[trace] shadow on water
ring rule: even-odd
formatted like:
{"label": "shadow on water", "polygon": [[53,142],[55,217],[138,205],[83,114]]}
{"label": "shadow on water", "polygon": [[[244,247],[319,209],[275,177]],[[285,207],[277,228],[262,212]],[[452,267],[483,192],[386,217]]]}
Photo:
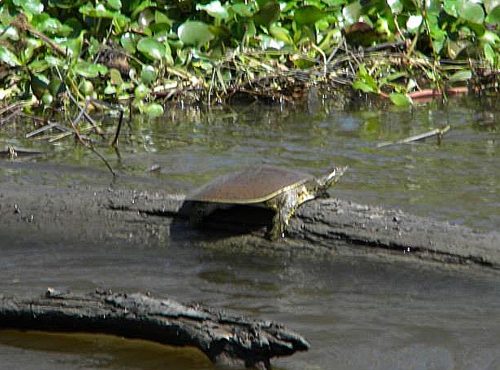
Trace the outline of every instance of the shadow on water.
{"label": "shadow on water", "polygon": [[[261,107],[247,112],[218,112],[170,122],[132,123],[133,131],[124,132],[120,159],[105,148],[99,148],[121,175],[114,183],[98,159],[68,143],[54,147],[20,139],[15,142],[0,132],[0,143],[43,147],[47,157],[0,162],[0,210],[17,220],[8,228],[0,225],[0,291],[4,294],[37,295],[49,287],[86,291],[99,286],[116,290],[146,291],[188,302],[197,301],[247,315],[281,322],[305,336],[312,345],[310,351],[274,362],[278,369],[500,369],[500,275],[494,271],[482,271],[475,267],[452,267],[416,261],[392,261],[365,256],[309,255],[307,251],[288,250],[284,244],[274,250],[237,245],[227,248],[218,234],[214,243],[207,243],[208,231],[191,229],[185,220],[172,223],[144,215],[122,223],[75,214],[74,201],[94,208],[92,192],[98,187],[186,193],[219,175],[253,164],[268,163],[318,174],[333,163],[351,167],[330,194],[363,203],[402,208],[408,212],[463,224],[484,230],[498,230],[500,199],[498,105],[460,98],[449,105],[430,105],[409,111],[399,109],[298,112]],[[201,354],[189,349],[176,349],[111,337],[9,332],[0,331],[0,368],[46,369],[119,368],[144,369],[172,368],[189,370],[214,368]],[[32,211],[35,221],[40,218],[58,221],[31,233],[26,232],[29,218],[18,217],[13,204],[5,204],[5,192],[19,192],[18,205],[30,199],[35,203],[37,191],[55,194],[51,201],[60,203],[64,188],[82,188],[82,198],[69,201],[58,216]],[[445,124],[453,125],[440,146],[434,141],[376,149],[377,142],[401,139]],[[235,214],[266,220],[270,215],[252,215],[253,210],[232,209],[220,216],[231,220]],[[266,221],[251,226],[252,232],[264,233]],[[160,168],[152,174],[149,170],[154,164]],[[64,215],[72,216],[75,222],[66,221]]]}

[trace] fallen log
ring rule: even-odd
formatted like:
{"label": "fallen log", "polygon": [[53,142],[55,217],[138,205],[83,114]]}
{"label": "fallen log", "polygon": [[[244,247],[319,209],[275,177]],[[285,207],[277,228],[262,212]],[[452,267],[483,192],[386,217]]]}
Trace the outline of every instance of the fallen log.
{"label": "fallen log", "polygon": [[306,351],[309,347],[308,342],[299,335],[278,324],[266,321],[252,320],[195,304],[185,305],[170,299],[154,298],[148,295],[137,293],[117,293],[101,290],[85,294],[75,294],[49,289],[44,296],[28,299],[0,296],[0,328],[62,332],[80,332],[110,334],[129,338],[149,340],[164,344],[180,346],[192,346],[198,348],[213,362],[225,364],[243,364],[247,367],[270,368],[270,359],[279,356],[288,356],[297,351]]}
{"label": "fallen log", "polygon": [[[250,207],[239,206],[231,210],[218,211],[209,217],[204,224],[209,229],[215,228],[242,233],[251,232],[253,236],[227,237],[227,243],[241,244],[243,237],[246,244],[275,248],[284,246],[288,248],[299,247],[317,251],[323,248],[340,254],[347,244],[351,246],[351,251],[376,254],[385,253],[406,258],[417,258],[455,264],[474,264],[500,270],[500,232],[481,233],[460,225],[455,225],[409,214],[403,211],[359,204],[347,200],[332,199],[316,199],[300,206],[291,220],[284,240],[272,243],[264,239],[265,228],[270,222],[272,215],[266,210]],[[183,195],[168,195],[160,193],[140,192],[128,197],[121,192],[114,192],[109,195],[109,209],[133,212],[145,215],[176,219],[189,217],[185,208],[186,203]]]}

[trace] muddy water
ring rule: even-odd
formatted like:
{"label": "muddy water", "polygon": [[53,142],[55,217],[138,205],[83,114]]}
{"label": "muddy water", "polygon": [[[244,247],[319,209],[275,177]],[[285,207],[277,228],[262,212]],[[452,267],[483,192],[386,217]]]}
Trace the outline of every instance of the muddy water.
{"label": "muddy water", "polygon": [[[0,291],[10,294],[37,294],[49,286],[82,290],[103,286],[119,289],[148,291],[186,301],[194,300],[252,316],[284,322],[311,341],[312,350],[273,362],[280,369],[500,369],[500,274],[475,268],[453,267],[412,261],[393,263],[368,257],[310,256],[292,251],[275,253],[242,248],[241,252],[193,242],[189,239],[149,238],[147,243],[133,235],[137,225],[131,225],[129,238],[97,238],[84,225],[75,224],[75,230],[61,230],[61,235],[19,235],[0,228]],[[215,112],[205,116],[192,111],[174,122],[154,122],[148,125],[136,122],[123,133],[120,155],[102,149],[112,166],[124,175],[112,186],[151,188],[163,187],[186,192],[218,174],[253,163],[269,163],[317,172],[336,163],[350,166],[350,171],[331,193],[360,202],[401,208],[413,213],[445,220],[487,231],[500,228],[499,113],[494,103],[459,99],[446,106],[432,105],[412,110],[375,110],[286,112],[266,107],[241,107],[232,112]],[[214,367],[195,351],[167,347],[103,336],[57,335],[38,333],[0,332],[0,368],[47,369],[159,369],[210,369]],[[35,144],[47,152],[42,157],[0,163],[0,189],[7,187],[31,188],[53,184],[63,187],[84,185],[107,186],[112,181],[97,158],[65,143],[55,147]],[[453,127],[439,146],[433,139],[421,143],[375,148],[378,142],[403,138],[447,124]],[[0,136],[0,144],[31,146],[33,142],[13,141]],[[152,165],[160,165],[160,171],[147,172]]]}

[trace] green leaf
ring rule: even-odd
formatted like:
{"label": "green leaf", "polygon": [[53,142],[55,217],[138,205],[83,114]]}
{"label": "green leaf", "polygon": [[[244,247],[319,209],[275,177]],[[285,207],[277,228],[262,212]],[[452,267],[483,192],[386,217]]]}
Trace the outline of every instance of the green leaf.
{"label": "green leaf", "polygon": [[78,74],[86,78],[95,78],[99,76],[99,74],[104,75],[107,71],[107,67],[103,65],[99,64],[90,63],[88,62],[83,61],[76,63],[74,67],[74,71]]}
{"label": "green leaf", "polygon": [[120,10],[122,7],[122,5],[121,0],[107,0],[107,5],[112,9],[116,10]]}
{"label": "green leaf", "polygon": [[497,53],[495,53],[495,52],[490,44],[485,44],[483,48],[486,60],[487,60],[489,64],[493,67],[495,67],[497,63],[498,57]]}
{"label": "green leaf", "polygon": [[189,45],[194,45],[198,47],[211,41],[214,37],[208,25],[202,22],[196,21],[186,21],[179,27],[177,32],[179,38],[184,44]]}
{"label": "green leaf", "polygon": [[110,83],[113,85],[122,85],[124,81],[123,80],[121,76],[121,74],[117,69],[113,68],[112,67],[109,71]]}
{"label": "green leaf", "polygon": [[280,15],[280,6],[278,2],[274,0],[265,0],[259,3],[259,11],[254,14],[254,21],[256,25],[260,25],[267,26],[272,23],[278,20]]}
{"label": "green leaf", "polygon": [[286,44],[290,45],[294,44],[289,34],[289,31],[285,28],[284,28],[274,24],[269,27],[269,31],[272,36],[278,40],[282,41]]}
{"label": "green leaf", "polygon": [[458,4],[458,13],[461,18],[470,22],[475,23],[482,24],[484,20],[485,15],[484,14],[483,8],[480,4],[474,3],[468,0],[460,0]]}
{"label": "green leaf", "polygon": [[471,79],[472,77],[472,72],[469,70],[463,70],[455,73],[449,77],[449,81],[454,82],[463,81],[467,81]]}
{"label": "green leaf", "polygon": [[320,9],[315,6],[303,6],[295,11],[294,18],[295,22],[299,25],[312,25],[326,16],[327,14]]}
{"label": "green leaf", "polygon": [[242,17],[248,18],[253,16],[252,8],[250,5],[242,3],[239,3],[231,5],[231,9],[238,15]]}
{"label": "green leaf", "polygon": [[20,7],[26,12],[32,14],[39,14],[43,12],[44,8],[44,7],[40,0],[13,0],[13,2],[16,6]]}
{"label": "green leaf", "polygon": [[147,97],[150,92],[150,90],[148,87],[141,83],[134,89],[134,94],[136,99],[142,99],[146,97]]}
{"label": "green leaf", "polygon": [[196,7],[197,10],[201,10],[205,11],[211,16],[217,19],[227,19],[229,16],[229,14],[225,7],[224,8],[219,0],[216,0],[204,5],[197,4]]}
{"label": "green leaf", "polygon": [[35,60],[28,65],[28,68],[31,73],[37,74],[43,72],[49,68],[49,65],[47,61],[45,60]]}
{"label": "green leaf", "polygon": [[130,21],[130,19],[122,14],[118,11],[111,11],[107,9],[103,4],[99,3],[94,7],[91,3],[87,3],[79,8],[79,12],[84,15],[95,18],[103,18],[116,19],[121,21],[126,22]]}
{"label": "green leaf", "polygon": [[409,17],[406,23],[407,28],[409,32],[416,32],[420,26],[422,22],[423,18],[421,15],[413,15]]}
{"label": "green leaf", "polygon": [[153,66],[147,65],[146,67],[145,65],[141,71],[141,80],[144,84],[148,85],[155,81],[157,76],[156,70]]}
{"label": "green leaf", "polygon": [[127,32],[121,36],[120,41],[121,44],[124,49],[131,54],[135,54],[136,50],[136,43],[134,39],[134,35],[131,33]]}
{"label": "green leaf", "polygon": [[490,12],[486,18],[486,23],[493,24],[499,26],[500,24],[500,5],[498,6],[497,6]]}
{"label": "green leaf", "polygon": [[368,84],[361,80],[355,80],[352,86],[356,89],[359,90],[363,91],[365,93],[372,93],[377,92],[377,89],[375,89],[369,84]]}
{"label": "green leaf", "polygon": [[402,12],[403,10],[403,5],[400,0],[387,0],[387,2],[393,13],[398,14]]}
{"label": "green leaf", "polygon": [[148,115],[149,118],[159,117],[163,115],[164,113],[163,107],[159,104],[155,103],[151,103],[144,105],[143,110],[144,113]]}
{"label": "green leaf", "polygon": [[408,95],[399,93],[390,93],[389,97],[393,104],[397,106],[409,106],[413,104],[412,100]]}
{"label": "green leaf", "polygon": [[342,11],[342,15],[343,15],[346,21],[347,25],[353,24],[354,23],[358,21],[361,14],[362,7],[361,6],[359,0],[358,0],[344,7]]}
{"label": "green leaf", "polygon": [[2,45],[0,45],[0,61],[1,61],[11,66],[19,66],[22,64],[21,63],[17,56],[12,52],[8,49]]}
{"label": "green leaf", "polygon": [[150,59],[153,60],[160,60],[164,58],[166,50],[164,45],[155,39],[150,37],[147,37],[140,40],[137,45],[137,49]]}
{"label": "green leaf", "polygon": [[74,30],[70,27],[62,24],[58,19],[50,17],[47,13],[42,13],[42,14],[34,16],[31,23],[39,31],[48,34],[56,35],[61,36],[67,36]]}

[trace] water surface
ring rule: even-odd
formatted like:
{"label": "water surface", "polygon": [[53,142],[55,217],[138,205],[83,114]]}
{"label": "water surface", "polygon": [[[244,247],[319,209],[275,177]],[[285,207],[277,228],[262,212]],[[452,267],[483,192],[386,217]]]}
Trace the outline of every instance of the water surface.
{"label": "water surface", "polygon": [[[19,235],[3,230],[0,234],[0,291],[9,294],[39,294],[49,286],[82,291],[101,286],[132,291],[147,291],[185,301],[196,301],[255,317],[280,321],[308,338],[312,350],[273,362],[280,369],[500,369],[500,275],[474,267],[452,267],[410,260],[393,263],[369,257],[313,256],[292,251],[272,253],[260,250],[229,250],[188,240],[152,239],[145,245],[131,236],[127,238],[61,238],[57,236]],[[203,114],[195,111],[177,113],[176,120],[165,119],[146,124],[137,121],[123,131],[119,157],[110,149],[98,148],[122,176],[114,183],[98,158],[66,141],[54,146],[38,142],[10,139],[11,126],[0,137],[0,145],[12,144],[40,148],[47,152],[40,157],[0,162],[0,188],[57,184],[62,187],[88,185],[134,187],[138,178],[142,187],[187,192],[219,174],[257,163],[267,163],[320,173],[334,164],[351,166],[349,171],[330,194],[359,202],[399,208],[419,215],[445,220],[486,231],[500,229],[500,185],[498,113],[495,102],[458,98],[447,105],[433,104],[409,111],[401,109],[336,111],[283,111],[274,107],[250,106]],[[10,332],[0,332],[0,368],[47,369],[210,369],[214,367],[198,352],[104,336],[62,335]],[[440,145],[433,139],[418,143],[377,148],[375,144],[420,133],[448,124],[453,126]],[[160,171],[148,172],[152,165],[160,165]]]}

